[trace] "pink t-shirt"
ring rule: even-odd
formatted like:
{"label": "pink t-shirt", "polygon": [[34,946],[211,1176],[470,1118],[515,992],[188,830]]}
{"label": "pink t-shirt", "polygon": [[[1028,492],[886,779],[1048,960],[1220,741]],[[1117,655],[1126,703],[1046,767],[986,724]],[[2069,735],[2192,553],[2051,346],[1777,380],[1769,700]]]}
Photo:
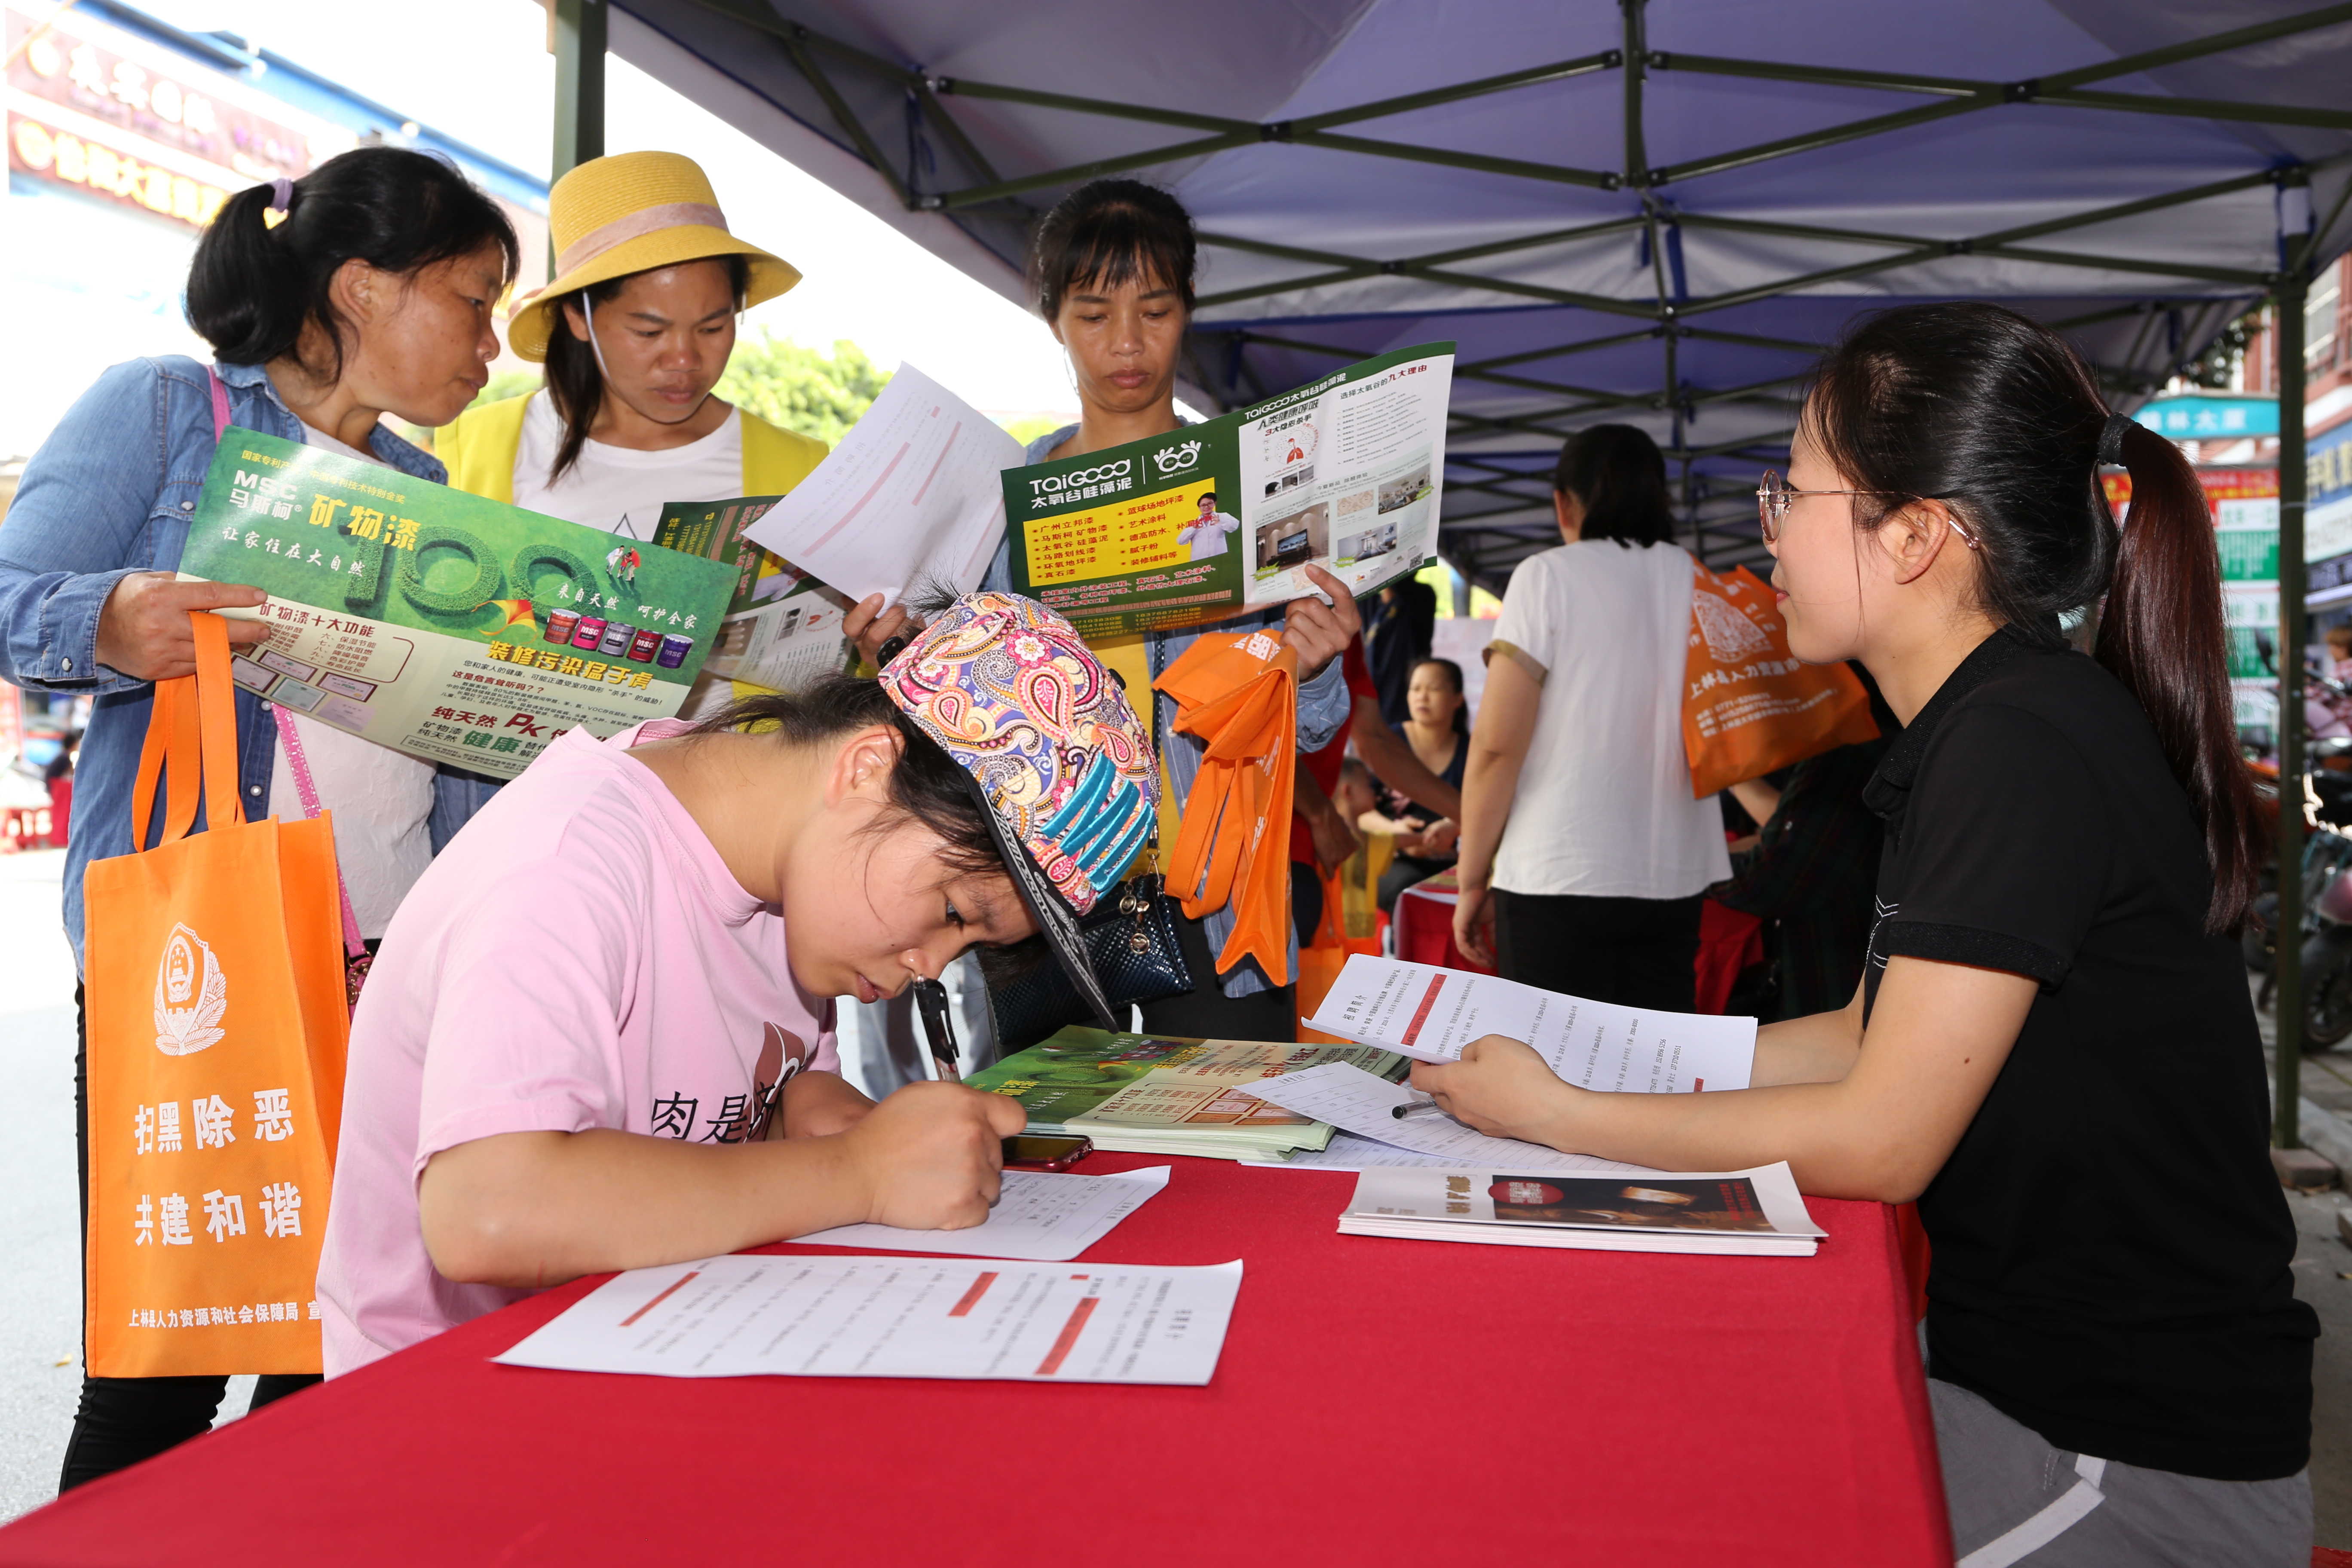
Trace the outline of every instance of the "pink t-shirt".
{"label": "pink t-shirt", "polygon": [[767,1090],[793,1068],[837,1068],[831,1001],[802,993],[790,974],[783,919],[741,889],[698,825],[654,773],[626,754],[631,745],[683,732],[685,723],[658,720],[602,742],[575,728],[496,795],[432,863],[393,919],[352,1026],[337,1168],[320,1270],[326,1373],[334,1376],[532,1293],[528,1290],[453,1282],[434,1271],[421,1232],[416,1184],[429,1159],[442,1150],[499,1133],[606,1128],[686,1141],[731,1142],[761,1134]]}

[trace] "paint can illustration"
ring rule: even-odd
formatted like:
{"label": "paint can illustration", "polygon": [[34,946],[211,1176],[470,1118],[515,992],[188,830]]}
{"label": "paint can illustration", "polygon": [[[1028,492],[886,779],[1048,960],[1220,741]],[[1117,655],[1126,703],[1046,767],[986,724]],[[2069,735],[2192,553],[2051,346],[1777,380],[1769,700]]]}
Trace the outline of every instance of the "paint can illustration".
{"label": "paint can illustration", "polygon": [[636,630],[627,652],[628,658],[639,662],[649,662],[654,659],[661,643],[661,634],[650,627]]}
{"label": "paint can illustration", "polygon": [[604,619],[591,616],[582,616],[572,644],[576,647],[593,651],[596,650],[608,625]]}
{"label": "paint can illustration", "polygon": [[566,610],[551,610],[542,639],[549,644],[562,646],[569,643],[577,628],[581,618],[578,613]]}
{"label": "paint can illustration", "polygon": [[624,654],[631,644],[635,628],[625,624],[612,623],[607,626],[597,648],[598,653],[607,656],[618,656]]}
{"label": "paint can illustration", "polygon": [[662,637],[657,663],[663,668],[677,668],[682,666],[694,647],[694,638],[674,634]]}

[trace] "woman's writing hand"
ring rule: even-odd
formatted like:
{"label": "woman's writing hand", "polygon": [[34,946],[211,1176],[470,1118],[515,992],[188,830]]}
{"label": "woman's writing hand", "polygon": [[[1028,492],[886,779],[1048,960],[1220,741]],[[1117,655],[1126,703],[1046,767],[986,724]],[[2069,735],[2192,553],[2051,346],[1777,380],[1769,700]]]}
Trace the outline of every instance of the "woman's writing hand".
{"label": "woman's writing hand", "polygon": [[[268,596],[257,587],[211,582],[182,582],[171,572],[142,572],[121,578],[110,592],[100,613],[96,647],[98,663],[132,679],[157,681],[189,676],[195,670],[195,650],[189,612],[266,605]],[[227,637],[233,650],[264,642],[272,629],[261,622],[228,619]]]}
{"label": "woman's writing hand", "polygon": [[1416,1063],[1410,1078],[1413,1087],[1432,1095],[1444,1111],[1482,1133],[1561,1147],[1562,1119],[1581,1091],[1565,1083],[1528,1045],[1507,1037],[1490,1034],[1470,1042],[1457,1062],[1444,1064]]}
{"label": "woman's writing hand", "polygon": [[908,1085],[877,1104],[843,1136],[869,1195],[866,1220],[909,1229],[959,1229],[982,1225],[1001,1193],[1003,1138],[1020,1133],[1027,1120],[1023,1107],[1013,1100],[950,1083],[926,1082]]}

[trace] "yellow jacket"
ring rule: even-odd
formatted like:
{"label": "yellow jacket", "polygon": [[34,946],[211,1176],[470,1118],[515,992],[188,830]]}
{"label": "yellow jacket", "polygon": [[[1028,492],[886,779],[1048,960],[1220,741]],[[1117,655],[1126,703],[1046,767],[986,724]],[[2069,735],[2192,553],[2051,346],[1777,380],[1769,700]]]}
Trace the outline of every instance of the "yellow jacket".
{"label": "yellow jacket", "polygon": [[[434,454],[447,467],[450,487],[509,504],[513,501],[513,474],[528,396],[516,396],[469,410],[434,436]],[[748,411],[738,408],[743,456],[742,496],[780,495],[791,491],[828,453],[825,444],[775,426]]]}

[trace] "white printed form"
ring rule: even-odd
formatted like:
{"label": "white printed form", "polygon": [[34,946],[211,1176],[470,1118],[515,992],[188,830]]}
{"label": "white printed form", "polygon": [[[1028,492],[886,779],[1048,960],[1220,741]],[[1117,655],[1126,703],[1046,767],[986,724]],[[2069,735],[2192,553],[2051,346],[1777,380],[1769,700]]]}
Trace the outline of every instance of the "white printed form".
{"label": "white printed form", "polygon": [[[1558,1151],[1540,1145],[1485,1135],[1442,1113],[1397,1119],[1394,1107],[1428,1104],[1428,1098],[1347,1064],[1331,1064],[1254,1083],[1252,1092],[1298,1114],[1327,1122],[1347,1132],[1427,1157],[1426,1161],[1369,1160],[1349,1168],[1427,1163],[1531,1171],[1576,1171],[1598,1174],[1646,1173],[1647,1168]],[[1342,1168],[1325,1163],[1319,1168]]]}
{"label": "white printed form", "polygon": [[976,589],[1004,528],[1001,471],[1023,462],[1023,447],[1008,433],[911,365],[903,363],[878,397],[819,466],[746,531],[746,536],[855,601],[877,592],[895,604],[919,575],[945,579],[961,594]]}
{"label": "white printed form", "polygon": [[826,1245],[1042,1261],[1074,1259],[1166,1185],[1171,1167],[1162,1165],[1105,1176],[1016,1171],[1004,1171],[999,1201],[982,1226],[961,1230],[914,1230],[877,1224],[856,1224],[794,1237],[794,1244]]}
{"label": "white printed form", "polygon": [[1491,1033],[1524,1041],[1532,1046],[1561,1079],[1578,1087],[1601,1091],[1670,1092],[1747,1088],[1752,1072],[1756,1027],[1753,1018],[1656,1011],[1572,997],[1483,974],[1360,954],[1352,956],[1308,1024],[1317,1030],[1433,1062],[1454,1061],[1470,1042]]}
{"label": "white printed form", "polygon": [[1241,1261],[1200,1268],[1099,1266],[934,1258],[736,1255],[617,1275],[495,1360],[505,1364],[579,1371],[694,1377],[774,1374],[1183,1384],[1207,1384],[1214,1371],[1244,1270]]}

